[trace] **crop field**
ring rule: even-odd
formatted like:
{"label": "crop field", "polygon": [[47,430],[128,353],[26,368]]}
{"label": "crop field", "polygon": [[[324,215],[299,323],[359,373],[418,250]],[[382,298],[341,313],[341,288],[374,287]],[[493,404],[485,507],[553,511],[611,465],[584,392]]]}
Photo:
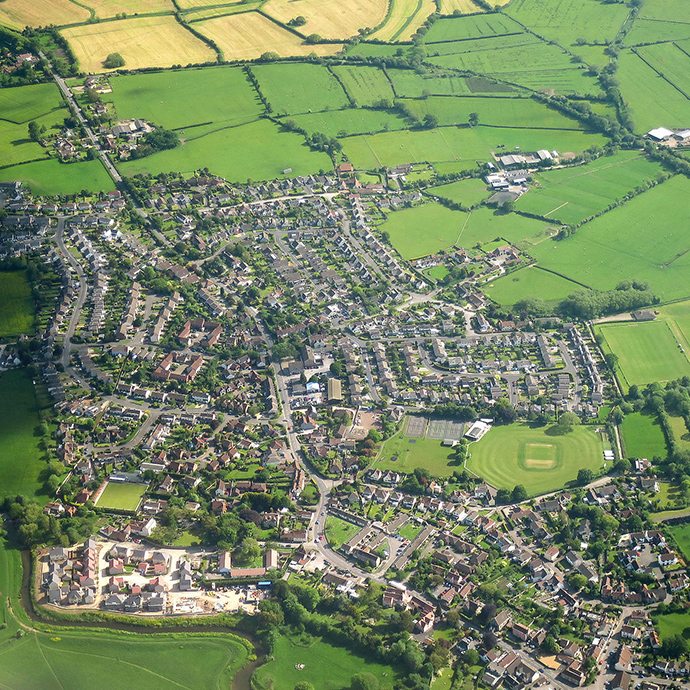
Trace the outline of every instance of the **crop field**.
{"label": "crop field", "polygon": [[28,280],[26,271],[0,271],[0,338],[16,337],[22,334],[33,334],[35,330],[34,320],[35,316],[34,302],[32,297],[30,284]]}
{"label": "crop field", "polygon": [[514,20],[504,14],[490,14],[485,16],[479,15],[468,17],[440,19],[432,26],[425,37],[425,44],[441,42],[462,40],[519,33],[523,33],[523,28]]}
{"label": "crop field", "polygon": [[280,131],[279,127],[265,119],[254,123],[223,129],[205,134],[196,139],[189,139],[182,145],[174,149],[160,152],[146,158],[125,163],[121,168],[125,174],[131,175],[142,172],[154,174],[175,171],[190,173],[200,168],[207,167],[213,172],[235,182],[245,182],[249,177],[253,180],[268,180],[283,176],[283,170],[291,168],[290,177],[317,173],[320,169],[327,170],[332,168],[331,159],[324,153],[310,151],[300,136],[293,133]]}
{"label": "crop field", "polygon": [[379,40],[392,42],[401,41],[408,41],[429,16],[435,11],[436,7],[433,0],[391,0],[392,7],[386,23],[369,37]]}
{"label": "crop field", "polygon": [[653,415],[639,412],[626,415],[620,427],[626,456],[630,458],[645,458],[652,460],[655,456],[666,457],[666,441],[662,428]]}
{"label": "crop field", "polygon": [[559,434],[555,427],[543,427],[521,422],[503,426],[495,426],[477,443],[472,443],[469,448],[471,456],[466,463],[467,467],[494,487],[511,489],[518,484],[523,484],[529,495],[537,495],[561,488],[576,479],[579,469],[589,469],[596,473],[602,467],[604,443],[601,436],[590,426],[577,426],[570,433]]}
{"label": "crop field", "polygon": [[690,191],[690,183],[685,177],[676,176],[579,228],[575,234],[564,241],[539,243],[530,252],[540,265],[594,288],[604,290],[613,289],[620,280],[635,278],[648,281],[656,295],[665,301],[687,297],[690,291],[686,278],[690,259],[687,251],[690,247],[690,230],[684,220],[686,216],[682,200]]}
{"label": "crop field", "polygon": [[368,106],[382,99],[392,100],[395,96],[393,89],[384,72],[377,67],[334,66],[333,71],[342,83],[345,89],[352,99],[359,105]]}
{"label": "crop field", "polygon": [[241,4],[242,0],[236,0],[233,2],[230,0],[224,2],[217,0],[178,0],[178,4],[183,11],[194,8],[215,7],[231,8],[237,5]]}
{"label": "crop field", "polygon": [[339,51],[342,46],[335,44],[309,45],[298,37],[257,12],[247,12],[215,18],[193,24],[196,29],[215,41],[224,54],[225,60],[246,60],[258,58],[265,52],[274,52],[283,57],[308,55],[313,52],[319,55],[331,54]]}
{"label": "crop field", "polygon": [[103,62],[110,53],[118,52],[122,55],[127,69],[140,69],[146,67],[169,67],[175,64],[214,62],[217,54],[204,43],[183,27],[171,16],[154,16],[91,24],[65,29],[62,33],[72,47],[82,70],[91,73],[99,73],[104,71]]}
{"label": "crop field", "polygon": [[[161,72],[153,74],[141,74],[113,77],[110,82],[113,92],[109,96],[115,107],[119,118],[123,119],[136,117],[144,119],[169,129],[177,129],[210,122],[231,125],[244,123],[257,119],[264,108],[242,69],[233,67],[209,67],[195,70]],[[203,109],[180,107],[181,103],[204,103]]]}
{"label": "crop field", "polygon": [[461,204],[466,208],[470,208],[478,204],[492,193],[488,191],[487,186],[481,179],[473,178],[472,179],[462,180],[448,184],[432,188],[428,193],[448,200],[452,202]]}
{"label": "crop field", "polygon": [[397,434],[383,444],[379,455],[372,467],[376,469],[386,470],[390,469],[401,472],[410,473],[417,468],[427,468],[433,476],[450,476],[455,469],[460,469],[459,463],[452,458],[452,449],[442,446],[441,440],[436,439],[411,437],[401,434]]}
{"label": "crop field", "polygon": [[324,66],[309,64],[290,63],[280,64],[259,65],[252,68],[265,98],[271,105],[275,115],[290,115],[307,112],[336,110],[350,106],[346,95],[335,77]]}
{"label": "crop field", "polygon": [[135,511],[146,489],[146,485],[120,482],[114,482],[110,481],[107,484],[98,501],[99,508],[122,510]]}
{"label": "crop field", "polygon": [[67,0],[52,0],[48,3],[43,0],[6,0],[0,4],[0,23],[14,29],[21,30],[26,26],[37,27],[51,24],[60,25],[87,21],[91,15],[87,9]]}
{"label": "crop field", "polygon": [[522,195],[517,203],[518,210],[549,217],[567,224],[578,223],[593,215],[602,211],[612,203],[622,198],[644,182],[648,180],[658,179],[664,172],[659,164],[648,159],[634,151],[622,151],[614,156],[602,157],[587,165],[542,172],[533,175],[539,186],[531,186],[529,193]]}
{"label": "crop field", "polygon": [[84,4],[95,12],[96,16],[102,19],[107,18],[114,17],[119,14],[124,13],[128,15],[143,14],[149,14],[165,12],[171,13],[176,10],[171,0],[85,0]]}
{"label": "crop field", "polygon": [[306,36],[315,33],[327,39],[345,39],[358,34],[360,28],[375,28],[384,20],[387,10],[387,0],[354,0],[345,4],[337,0],[270,0],[262,7],[265,13],[284,23],[298,16],[303,16],[307,23],[297,29]]}
{"label": "crop field", "polygon": [[0,89],[0,118],[19,124],[27,123],[31,120],[47,114],[54,110],[64,108],[64,104],[57,86],[51,83],[32,85]]}
{"label": "crop field", "polygon": [[485,11],[473,2],[473,0],[442,0],[441,5],[441,10],[442,14],[451,14],[457,11],[463,14],[471,14],[480,11]]}
{"label": "crop field", "polygon": [[374,134],[381,131],[387,131],[400,130],[409,127],[409,120],[400,115],[378,110],[348,108],[348,109],[298,115],[286,118],[293,120],[308,133],[321,132],[330,137],[364,134]]}
{"label": "crop field", "polygon": [[34,194],[43,195],[66,194],[75,194],[85,190],[96,192],[114,189],[114,184],[99,160],[87,161],[77,163],[63,164],[55,159],[20,164],[7,168],[0,169],[0,182],[20,180],[29,186]]}
{"label": "crop field", "polygon": [[260,10],[264,0],[246,0],[246,2],[239,2],[228,5],[220,5],[222,6],[213,5],[209,7],[196,9],[184,13],[184,18],[188,23],[192,23],[238,13],[245,13],[254,10]]}
{"label": "crop field", "polygon": [[511,306],[524,298],[537,297],[547,302],[556,302],[560,301],[576,290],[583,289],[580,285],[547,271],[542,270],[535,266],[526,267],[487,283],[482,287],[487,295],[502,306]]}
{"label": "crop field", "polygon": [[40,423],[38,412],[38,405],[31,377],[25,369],[17,369],[0,373],[0,437],[4,440],[0,446],[0,499],[10,496],[22,495],[45,502],[46,498],[40,496],[43,479],[41,475],[45,468],[37,429]]}
{"label": "crop field", "polygon": [[512,149],[518,146],[527,151],[534,151],[544,148],[561,152],[580,152],[596,144],[600,145],[605,142],[604,136],[596,133],[562,130],[532,130],[480,126],[470,128],[437,128],[430,130],[382,133],[371,136],[351,137],[343,141],[343,150],[357,169],[377,169],[383,166],[394,166],[403,163],[432,162],[462,162],[458,169],[476,168],[476,161],[486,160],[491,150],[496,150],[497,144],[504,144],[506,149]]}
{"label": "crop field", "polygon": [[276,639],[271,661],[259,667],[254,673],[252,679],[252,686],[260,690],[292,690],[298,682],[308,682],[320,690],[338,690],[349,686],[352,676],[358,673],[371,673],[378,679],[381,690],[389,690],[399,675],[392,667],[359,656],[344,647],[332,645],[324,640],[306,635],[300,637],[279,635]]}

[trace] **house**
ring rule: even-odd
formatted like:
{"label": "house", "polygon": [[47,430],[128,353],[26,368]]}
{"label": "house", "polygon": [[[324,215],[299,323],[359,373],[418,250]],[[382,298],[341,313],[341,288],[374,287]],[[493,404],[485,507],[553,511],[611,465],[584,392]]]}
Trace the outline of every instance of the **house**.
{"label": "house", "polygon": [[624,671],[629,673],[632,669],[632,661],[633,657],[631,649],[625,645],[622,645],[619,650],[616,656],[615,667],[616,671]]}
{"label": "house", "polygon": [[510,614],[505,610],[501,610],[490,623],[490,628],[495,632],[500,632],[510,623],[511,619]]}
{"label": "house", "polygon": [[618,671],[611,682],[611,690],[629,690],[630,685],[631,681],[631,676],[628,672],[622,671]]}

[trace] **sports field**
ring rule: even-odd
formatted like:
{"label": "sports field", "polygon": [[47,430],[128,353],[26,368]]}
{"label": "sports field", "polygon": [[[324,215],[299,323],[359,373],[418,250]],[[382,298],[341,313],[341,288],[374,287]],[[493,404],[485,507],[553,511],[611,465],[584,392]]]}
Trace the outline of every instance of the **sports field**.
{"label": "sports field", "polygon": [[657,456],[662,458],[666,456],[666,443],[663,431],[658,421],[652,415],[640,412],[627,414],[620,428],[626,457],[633,458],[646,458],[650,460]]}
{"label": "sports field", "polygon": [[38,414],[37,402],[31,377],[24,368],[0,373],[0,437],[3,441],[0,445],[0,499],[9,496],[23,495],[29,498],[45,501],[45,497],[39,495],[43,481],[41,474],[46,467],[39,444],[40,438],[37,431],[40,421]]}
{"label": "sports field", "polygon": [[29,186],[34,194],[43,195],[66,194],[75,194],[85,190],[96,192],[114,189],[114,184],[99,160],[85,161],[77,163],[63,164],[55,159],[20,164],[7,168],[0,169],[0,182],[20,180]]}
{"label": "sports field", "polygon": [[577,290],[583,289],[580,285],[547,271],[542,270],[535,266],[529,266],[484,284],[483,289],[489,297],[502,306],[512,306],[517,302],[526,298],[535,297],[551,303],[558,302]]}
{"label": "sports field", "polygon": [[512,489],[516,484],[523,484],[530,495],[537,495],[564,487],[567,483],[576,479],[579,469],[585,468],[597,473],[602,466],[604,444],[601,437],[591,426],[577,426],[568,434],[559,434],[554,427],[543,427],[520,422],[504,426],[495,426],[477,443],[472,443],[469,448],[471,456],[467,461],[466,466],[494,487]]}
{"label": "sports field", "polygon": [[358,673],[371,673],[378,679],[380,689],[385,690],[392,687],[398,676],[393,667],[362,658],[343,647],[330,644],[324,640],[306,635],[299,637],[279,635],[275,642],[271,660],[257,669],[252,676],[252,686],[260,690],[293,690],[296,684],[302,682],[310,683],[319,690],[338,690],[349,686],[352,676]]}
{"label": "sports field", "polygon": [[99,508],[135,511],[146,489],[146,485],[121,482],[115,482],[111,481],[106,484],[105,488],[100,496],[97,504]]}
{"label": "sports field", "polygon": [[443,198],[455,203],[461,204],[466,208],[470,208],[478,204],[489,196],[492,193],[487,189],[487,185],[481,179],[473,178],[472,179],[462,180],[430,189],[428,193]]}
{"label": "sports field", "polygon": [[90,16],[89,10],[69,0],[52,0],[48,3],[43,0],[4,0],[0,5],[0,23],[16,30],[22,30],[25,26],[37,27],[51,24],[60,25],[87,21]]}
{"label": "sports field", "polygon": [[528,193],[521,196],[517,203],[518,210],[548,217],[566,224],[578,223],[593,215],[602,211],[616,201],[622,198],[646,181],[658,179],[664,172],[659,164],[648,159],[636,151],[622,151],[613,156],[604,156],[587,165],[542,172],[533,175],[538,186],[533,186]]}
{"label": "sports field", "polygon": [[314,33],[328,39],[346,39],[358,34],[359,29],[376,27],[386,17],[387,5],[386,0],[354,0],[345,4],[337,0],[269,0],[262,8],[265,13],[285,24],[299,15],[306,19],[306,24],[297,28],[304,36]]}
{"label": "sports field", "polygon": [[18,271],[0,271],[0,338],[15,337],[22,334],[32,335],[35,330],[35,308],[26,271],[20,270]]}
{"label": "sports field", "polygon": [[434,476],[448,476],[456,469],[460,469],[459,463],[451,458],[452,448],[442,446],[442,441],[438,439],[413,437],[404,434],[397,434],[385,442],[376,461],[373,464],[371,468],[385,470],[391,469],[399,472],[410,473],[417,468],[426,468]]}
{"label": "sports field", "polygon": [[180,25],[172,16],[152,16],[91,24],[65,29],[62,33],[73,49],[83,71],[94,73],[104,72],[103,62],[110,53],[119,52],[125,60],[125,68],[130,70],[148,67],[169,67],[175,64],[194,64],[216,61],[216,53],[202,41]]}

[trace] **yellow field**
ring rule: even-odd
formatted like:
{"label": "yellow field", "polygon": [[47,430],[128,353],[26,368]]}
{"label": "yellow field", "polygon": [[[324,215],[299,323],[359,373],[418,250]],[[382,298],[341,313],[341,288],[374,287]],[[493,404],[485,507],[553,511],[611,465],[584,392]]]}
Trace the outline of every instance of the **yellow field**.
{"label": "yellow field", "polygon": [[354,0],[344,3],[340,0],[270,0],[263,8],[264,12],[284,23],[298,16],[303,16],[307,21],[306,25],[297,28],[298,32],[308,35],[314,33],[328,39],[345,39],[357,34],[360,28],[373,28],[384,20],[388,4],[387,0]]}
{"label": "yellow field", "polygon": [[51,24],[62,25],[87,21],[90,17],[89,11],[67,0],[29,0],[4,0],[0,5],[0,23],[15,29],[21,30],[27,26],[35,27]]}
{"label": "yellow field", "polygon": [[178,4],[182,10],[185,10],[195,8],[202,8],[218,6],[220,12],[221,7],[226,5],[230,7],[239,4],[242,0],[238,0],[235,2],[223,2],[223,0],[179,0]]}
{"label": "yellow field", "polygon": [[215,41],[223,52],[225,60],[233,60],[254,59],[266,52],[274,52],[283,57],[298,55],[308,55],[313,52],[319,55],[332,54],[339,51],[342,46],[333,44],[319,45],[309,45],[265,17],[255,12],[232,15],[195,23],[195,29]]}
{"label": "yellow field", "polygon": [[422,0],[421,6],[417,12],[418,4],[417,0],[390,0],[394,3],[390,17],[384,26],[369,37],[387,41],[409,41],[423,23],[436,9],[435,3],[431,0]]}
{"label": "yellow field", "polygon": [[128,15],[150,13],[155,13],[169,11],[174,13],[175,9],[172,0],[80,0],[81,3],[93,9],[99,18],[106,18],[113,17],[124,12]]}
{"label": "yellow field", "polygon": [[441,0],[441,14],[451,14],[456,10],[464,14],[469,14],[484,11],[471,0]]}
{"label": "yellow field", "polygon": [[145,67],[169,67],[175,64],[201,63],[216,60],[215,52],[191,33],[178,24],[172,16],[134,18],[100,24],[93,24],[67,29],[62,32],[74,50],[82,70],[92,73],[105,72],[102,63],[109,53],[118,52],[123,56],[126,69],[137,69]]}

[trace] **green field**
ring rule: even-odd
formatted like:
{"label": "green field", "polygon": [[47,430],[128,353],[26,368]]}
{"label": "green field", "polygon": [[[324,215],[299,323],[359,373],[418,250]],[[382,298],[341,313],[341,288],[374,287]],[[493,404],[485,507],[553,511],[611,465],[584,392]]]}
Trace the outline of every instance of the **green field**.
{"label": "green field", "polygon": [[410,70],[392,69],[387,71],[398,97],[418,98],[424,96],[426,92],[432,95],[442,95],[469,96],[475,94],[515,95],[517,91],[512,87],[499,83],[492,82],[487,79],[479,77],[462,78],[452,74],[436,75],[432,74],[422,75]]}
{"label": "green field", "polygon": [[391,469],[399,472],[410,473],[417,468],[427,468],[433,476],[448,476],[459,466],[451,457],[452,449],[442,446],[440,440],[425,438],[411,438],[401,434],[398,434],[386,441],[382,447],[379,455],[372,467],[376,469],[386,470]]}
{"label": "green field", "polygon": [[339,110],[298,115],[284,119],[292,120],[310,134],[320,132],[330,137],[363,134],[373,134],[377,132],[400,130],[410,126],[408,119],[387,111],[353,108]]}
{"label": "green field", "polygon": [[33,193],[39,195],[76,194],[84,190],[91,192],[105,191],[114,189],[114,184],[99,160],[86,161],[77,163],[63,164],[55,159],[26,163],[0,169],[0,182],[19,180],[30,186]]}
{"label": "green field", "polygon": [[98,508],[135,511],[146,489],[146,485],[139,484],[109,481],[98,500]]}
{"label": "green field", "polygon": [[626,456],[632,458],[644,458],[651,459],[656,456],[665,457],[666,453],[666,443],[663,431],[657,420],[652,415],[635,412],[626,416],[620,428]]}
{"label": "green field", "polygon": [[690,629],[690,613],[674,613],[657,616],[653,618],[654,626],[658,633],[662,641],[666,638],[676,635],[682,635],[686,638],[685,631]]}
{"label": "green field", "polygon": [[383,99],[392,100],[395,96],[391,84],[382,70],[376,67],[334,66],[332,69],[343,85],[348,95],[360,106],[370,106],[377,101]]}
{"label": "green field", "polygon": [[43,481],[41,474],[46,469],[37,429],[40,423],[35,392],[32,379],[24,368],[0,373],[0,437],[3,441],[0,445],[0,499],[20,495],[45,501],[45,497],[40,496]]}
{"label": "green field", "polygon": [[635,279],[648,281],[654,293],[664,301],[690,296],[690,285],[686,279],[690,262],[690,228],[687,224],[685,206],[682,201],[690,192],[690,181],[683,176],[676,176],[637,196],[626,203],[580,227],[574,235],[562,241],[541,243],[529,251],[538,264],[596,289],[605,290],[613,289],[620,280]]}
{"label": "green field", "polygon": [[674,416],[669,416],[669,422],[676,442],[680,448],[686,449],[690,449],[690,434],[685,423],[685,421],[682,417]]}
{"label": "green field", "polygon": [[[116,77],[109,79],[114,92],[109,96],[115,106],[119,118],[141,118],[170,129],[176,129],[210,122],[228,125],[245,123],[257,119],[262,111],[262,103],[241,68],[213,67],[209,68],[179,71],[165,71],[152,74],[139,74]],[[204,107],[188,108],[183,105],[193,103]],[[193,129],[185,133],[193,137]]]}
{"label": "green field", "polygon": [[637,151],[622,151],[613,156],[602,157],[587,165],[542,172],[533,175],[538,186],[533,186],[528,193],[521,196],[517,203],[518,210],[551,218],[567,224],[578,223],[593,215],[602,211],[614,202],[620,199],[648,180],[658,179],[664,173],[660,165],[647,159]]}
{"label": "green field", "polygon": [[670,21],[649,20],[638,16],[631,30],[626,36],[623,45],[627,47],[659,41],[690,38],[690,24],[679,23]]}
{"label": "green field", "polygon": [[25,270],[17,271],[0,271],[0,338],[15,337],[22,334],[32,335],[35,331],[35,308],[29,281]]}
{"label": "green field", "polygon": [[676,542],[686,561],[690,560],[690,524],[686,523],[687,524],[681,524],[668,527],[668,530]]}
{"label": "green field", "polygon": [[535,266],[528,266],[484,284],[483,289],[488,296],[502,306],[512,306],[517,302],[526,298],[537,297],[547,302],[554,303],[560,301],[576,290],[583,288],[579,285],[548,271],[542,270]]}
{"label": "green field", "polygon": [[331,548],[335,550],[357,533],[360,528],[349,522],[333,516],[326,517],[325,534]]}
{"label": "green field", "polygon": [[490,15],[479,15],[449,19],[441,19],[433,24],[425,37],[425,43],[430,43],[462,40],[504,35],[514,33],[521,33],[524,29],[516,22],[503,14],[492,14]]}
{"label": "green field", "polygon": [[[320,639],[307,636],[300,638],[281,636],[277,636],[271,660],[256,670],[252,679],[252,686],[260,690],[292,690],[298,682],[309,682],[318,690],[338,690],[349,687],[352,676],[357,673],[372,673],[379,681],[379,687],[383,690],[391,687],[398,676],[392,667],[364,659],[343,647],[332,645]],[[304,663],[304,668],[300,669],[295,667]]]}
{"label": "green field", "polygon": [[[64,104],[57,86],[50,83],[0,89],[0,119],[8,120],[18,124],[22,124],[47,114],[56,109],[64,109]],[[63,118],[67,113],[62,111]]]}
{"label": "green field", "polygon": [[576,426],[571,433],[558,434],[554,427],[542,427],[525,423],[515,423],[504,426],[494,426],[481,441],[470,445],[471,458],[467,460],[466,466],[494,487],[511,489],[518,484],[523,484],[530,495],[537,495],[564,487],[569,482],[576,479],[579,469],[585,468],[597,473],[602,466],[604,445],[601,436],[588,426]]}

